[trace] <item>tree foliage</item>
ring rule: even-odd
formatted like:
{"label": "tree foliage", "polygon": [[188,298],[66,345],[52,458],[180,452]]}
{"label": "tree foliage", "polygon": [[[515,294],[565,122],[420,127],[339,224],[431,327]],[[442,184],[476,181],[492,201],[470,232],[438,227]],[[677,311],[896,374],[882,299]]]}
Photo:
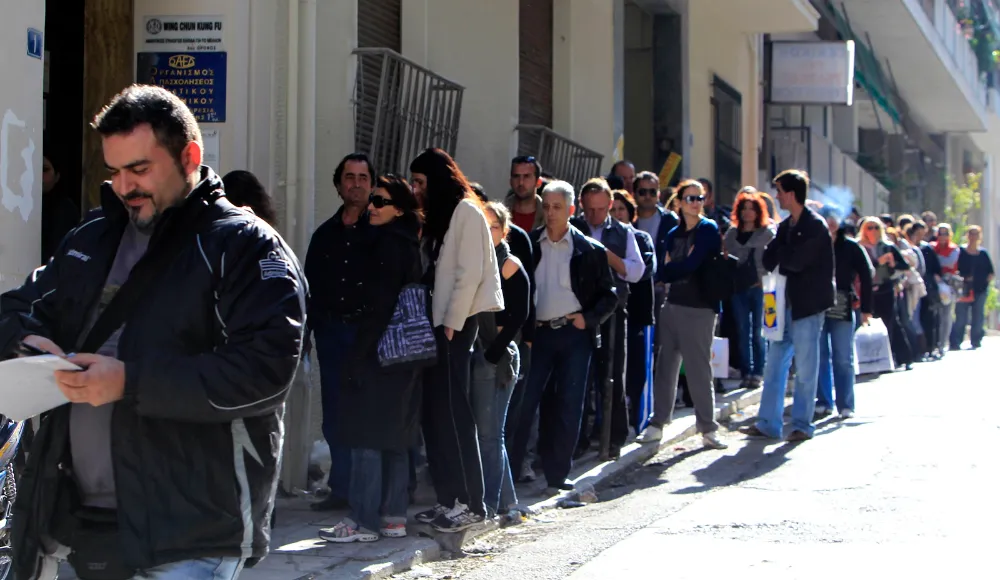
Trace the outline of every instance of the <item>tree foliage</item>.
{"label": "tree foliage", "polygon": [[966,175],[966,180],[964,184],[959,183],[949,177],[948,188],[948,204],[945,209],[945,220],[951,225],[953,232],[952,239],[959,244],[964,238],[969,225],[969,213],[981,208],[981,199],[980,186],[982,179],[982,173],[971,173]]}

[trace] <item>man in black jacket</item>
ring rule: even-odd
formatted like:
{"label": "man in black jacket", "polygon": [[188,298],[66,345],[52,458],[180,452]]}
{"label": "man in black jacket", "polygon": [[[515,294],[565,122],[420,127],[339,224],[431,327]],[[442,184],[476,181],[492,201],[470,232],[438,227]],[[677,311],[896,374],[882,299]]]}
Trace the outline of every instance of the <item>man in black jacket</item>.
{"label": "man in black jacket", "polygon": [[510,457],[511,469],[519,471],[522,466],[535,413],[547,388],[552,388],[550,404],[544,406],[540,422],[546,426],[546,445],[540,445],[544,471],[550,489],[569,489],[566,479],[572,466],[572,457],[579,435],[590,360],[601,325],[615,310],[617,302],[606,250],[600,243],[586,237],[568,222],[574,207],[575,193],[573,187],[564,181],[555,181],[546,186],[542,197],[547,227],[532,232],[537,327],[532,352],[532,362]]}
{"label": "man in black jacket", "polygon": [[24,285],[0,297],[0,356],[14,356],[22,342],[52,353],[80,352],[68,358],[85,370],[56,373],[58,387],[70,402],[44,414],[18,488],[13,531],[16,578],[52,577],[57,560],[67,557],[77,570],[129,578],[142,572],[161,578],[232,578],[267,554],[281,444],[284,403],[299,361],[305,317],[305,285],[295,256],[271,227],[226,201],[219,176],[202,164],[202,140],[196,119],[179,98],[159,87],[131,86],[120,94],[93,120],[112,179],[102,187],[102,207],[66,237],[50,264]]}
{"label": "man in black jacket", "polygon": [[[814,430],[813,417],[816,400],[819,365],[820,337],[826,310],[834,305],[834,254],[831,235],[824,219],[805,205],[810,181],[804,171],[788,170],[778,175],[773,182],[776,186],[778,203],[791,215],[779,225],[776,236],[763,253],[763,265],[767,271],[776,271],[787,278],[783,339],[770,341],[760,408],[755,425],[741,429],[745,434],[780,439],[783,435],[784,398],[792,357],[796,363],[795,386],[790,441],[803,441],[811,438]],[[780,308],[781,296],[777,300]]]}

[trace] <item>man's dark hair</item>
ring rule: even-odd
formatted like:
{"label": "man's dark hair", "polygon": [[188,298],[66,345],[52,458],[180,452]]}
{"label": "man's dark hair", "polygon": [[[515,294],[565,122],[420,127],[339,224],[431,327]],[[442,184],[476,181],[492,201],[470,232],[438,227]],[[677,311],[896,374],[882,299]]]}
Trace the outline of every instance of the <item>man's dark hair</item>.
{"label": "man's dark hair", "polygon": [[772,183],[780,187],[783,191],[793,193],[795,197],[796,202],[801,205],[805,205],[810,185],[808,174],[804,171],[795,169],[789,169],[778,174],[774,179]]}
{"label": "man's dark hair", "polygon": [[880,221],[887,227],[895,227],[895,220],[891,214],[886,213],[879,216]]}
{"label": "man's dark hair", "polygon": [[633,190],[637,189],[641,181],[651,181],[655,183],[657,188],[659,188],[659,176],[651,171],[643,171],[638,173],[633,181]]}
{"label": "man's dark hair", "polygon": [[615,174],[616,169],[620,166],[626,166],[630,167],[635,172],[635,167],[633,163],[627,160],[621,160],[614,163],[611,168],[609,172],[609,176]]}
{"label": "man's dark hair", "polygon": [[530,164],[534,166],[535,174],[536,179],[542,176],[542,168],[540,163],[534,156],[515,156],[511,161],[511,169],[512,171],[515,165],[524,164]]}
{"label": "man's dark hair", "polygon": [[128,87],[114,97],[94,118],[91,125],[102,137],[116,135],[129,134],[141,125],[148,124],[152,129],[159,144],[165,148],[180,166],[183,149],[191,142],[196,142],[201,146],[203,142],[199,126],[194,116],[184,102],[178,97],[162,87],[135,84]]}
{"label": "man's dark hair", "polygon": [[609,174],[605,179],[609,187],[613,190],[618,190],[625,189],[625,182],[623,178],[613,174]]}
{"label": "man's dark hair", "polygon": [[234,170],[223,177],[224,189],[227,197],[233,205],[240,207],[248,207],[259,217],[273,227],[277,226],[277,215],[271,198],[258,178],[249,171],[241,170]]}
{"label": "man's dark hair", "polygon": [[706,178],[700,178],[697,180],[701,183],[705,190],[707,194],[714,194],[714,187],[713,182]]}
{"label": "man's dark hair", "polygon": [[374,183],[376,174],[375,169],[370,159],[367,154],[360,152],[356,152],[348,155],[343,158],[335,169],[333,177],[334,185],[339,187],[347,162],[352,161],[365,163],[368,169],[370,182]]}

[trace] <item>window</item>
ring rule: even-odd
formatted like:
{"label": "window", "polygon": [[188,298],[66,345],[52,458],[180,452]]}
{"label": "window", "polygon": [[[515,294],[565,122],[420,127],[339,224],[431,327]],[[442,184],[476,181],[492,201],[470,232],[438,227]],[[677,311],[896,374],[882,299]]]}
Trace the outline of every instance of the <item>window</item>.
{"label": "window", "polygon": [[713,96],[711,100],[713,123],[715,176],[714,174],[716,204],[729,205],[733,203],[736,195],[742,186],[742,125],[741,94],[717,76],[713,79]]}

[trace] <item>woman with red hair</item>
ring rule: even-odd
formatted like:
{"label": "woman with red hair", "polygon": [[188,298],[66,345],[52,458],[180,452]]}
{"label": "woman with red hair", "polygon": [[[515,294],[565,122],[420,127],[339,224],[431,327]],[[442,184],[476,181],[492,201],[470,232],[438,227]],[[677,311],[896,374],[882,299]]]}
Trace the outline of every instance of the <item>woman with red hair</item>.
{"label": "woman with red hair", "polygon": [[756,189],[748,186],[741,190],[736,199],[732,216],[733,227],[725,233],[724,250],[739,260],[736,283],[737,287],[731,302],[737,327],[736,347],[740,356],[741,375],[743,380],[740,388],[756,388],[762,385],[766,353],[766,346],[762,334],[763,296],[762,279],[765,273],[762,260],[765,248],[774,237],[766,202]]}

